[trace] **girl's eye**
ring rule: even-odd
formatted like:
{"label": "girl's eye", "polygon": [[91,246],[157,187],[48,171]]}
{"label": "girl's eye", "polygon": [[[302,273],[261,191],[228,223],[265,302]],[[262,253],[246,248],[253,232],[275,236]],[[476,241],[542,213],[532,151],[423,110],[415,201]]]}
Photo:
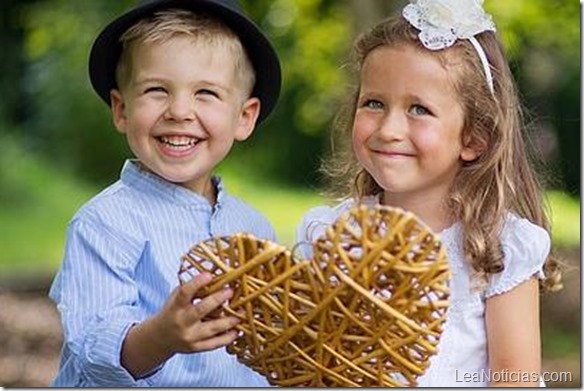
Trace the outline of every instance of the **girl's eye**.
{"label": "girl's eye", "polygon": [[424,107],[420,105],[412,105],[410,109],[410,113],[416,116],[428,115],[431,114],[429,110]]}
{"label": "girl's eye", "polygon": [[380,102],[380,101],[372,99],[369,99],[364,102],[363,106],[371,109],[378,110],[384,108],[383,103]]}

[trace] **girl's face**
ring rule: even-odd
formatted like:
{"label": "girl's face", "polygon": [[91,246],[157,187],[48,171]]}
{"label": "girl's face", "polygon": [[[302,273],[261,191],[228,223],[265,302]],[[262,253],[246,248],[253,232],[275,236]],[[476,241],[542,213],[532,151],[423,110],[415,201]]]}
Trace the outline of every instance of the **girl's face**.
{"label": "girl's face", "polygon": [[242,81],[237,77],[234,55],[226,46],[206,44],[188,37],[178,37],[164,43],[143,43],[132,47],[132,71],[124,88],[112,91],[112,108],[114,121],[118,130],[126,135],[130,147],[135,155],[148,169],[171,182],[179,184],[207,197],[212,196],[210,182],[213,168],[226,156],[235,140],[244,140],[252,133],[259,111],[259,101],[256,97],[247,100]]}
{"label": "girl's face", "polygon": [[452,77],[434,55],[407,45],[377,47],[366,58],[362,68],[360,89],[352,136],[353,149],[360,163],[385,191],[384,201],[388,204],[410,208],[411,203],[423,203],[436,206],[441,205],[446,196],[463,161],[475,159],[476,155],[470,148],[463,147],[461,139],[464,117],[462,106],[452,84]]}

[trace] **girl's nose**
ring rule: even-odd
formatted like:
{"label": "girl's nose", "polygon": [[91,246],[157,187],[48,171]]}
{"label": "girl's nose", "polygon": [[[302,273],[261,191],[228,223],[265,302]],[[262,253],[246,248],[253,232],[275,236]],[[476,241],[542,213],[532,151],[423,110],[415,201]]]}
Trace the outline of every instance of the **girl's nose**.
{"label": "girl's nose", "polygon": [[195,109],[194,100],[189,96],[173,96],[170,100],[167,108],[165,117],[169,120],[177,121],[178,122],[182,121],[186,121],[194,119],[195,115]]}
{"label": "girl's nose", "polygon": [[405,137],[406,133],[407,122],[405,118],[401,113],[394,111],[390,111],[383,119],[378,130],[379,137],[388,141],[401,140]]}

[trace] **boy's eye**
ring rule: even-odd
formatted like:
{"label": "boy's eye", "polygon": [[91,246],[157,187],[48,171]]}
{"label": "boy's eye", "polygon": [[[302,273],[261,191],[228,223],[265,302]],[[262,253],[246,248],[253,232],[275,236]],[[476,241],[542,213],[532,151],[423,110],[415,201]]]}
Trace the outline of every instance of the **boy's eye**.
{"label": "boy's eye", "polygon": [[219,97],[219,96],[215,91],[208,89],[202,89],[197,91],[197,94],[205,95],[209,95],[215,97]]}
{"label": "boy's eye", "polygon": [[166,91],[163,87],[159,86],[152,86],[147,88],[146,88],[144,92],[146,93],[157,92],[164,92]]}
{"label": "boy's eye", "polygon": [[377,100],[371,99],[369,99],[364,102],[363,106],[368,108],[376,110],[381,109],[384,107],[383,103]]}
{"label": "boy's eye", "polygon": [[412,105],[410,108],[410,113],[416,116],[428,115],[431,114],[430,111],[423,106],[419,105],[415,104],[417,105]]}

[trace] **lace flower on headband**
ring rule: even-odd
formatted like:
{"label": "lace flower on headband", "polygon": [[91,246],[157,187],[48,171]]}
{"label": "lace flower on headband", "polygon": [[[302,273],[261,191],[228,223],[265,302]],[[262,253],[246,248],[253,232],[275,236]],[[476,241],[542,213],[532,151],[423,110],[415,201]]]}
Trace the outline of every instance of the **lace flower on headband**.
{"label": "lace flower on headband", "polygon": [[492,76],[489,64],[484,51],[474,36],[485,31],[496,31],[492,18],[482,9],[483,0],[412,0],[403,10],[403,16],[411,25],[420,30],[419,39],[426,48],[432,50],[440,50],[451,46],[458,39],[468,39],[477,51],[482,63],[490,90],[494,92]]}

